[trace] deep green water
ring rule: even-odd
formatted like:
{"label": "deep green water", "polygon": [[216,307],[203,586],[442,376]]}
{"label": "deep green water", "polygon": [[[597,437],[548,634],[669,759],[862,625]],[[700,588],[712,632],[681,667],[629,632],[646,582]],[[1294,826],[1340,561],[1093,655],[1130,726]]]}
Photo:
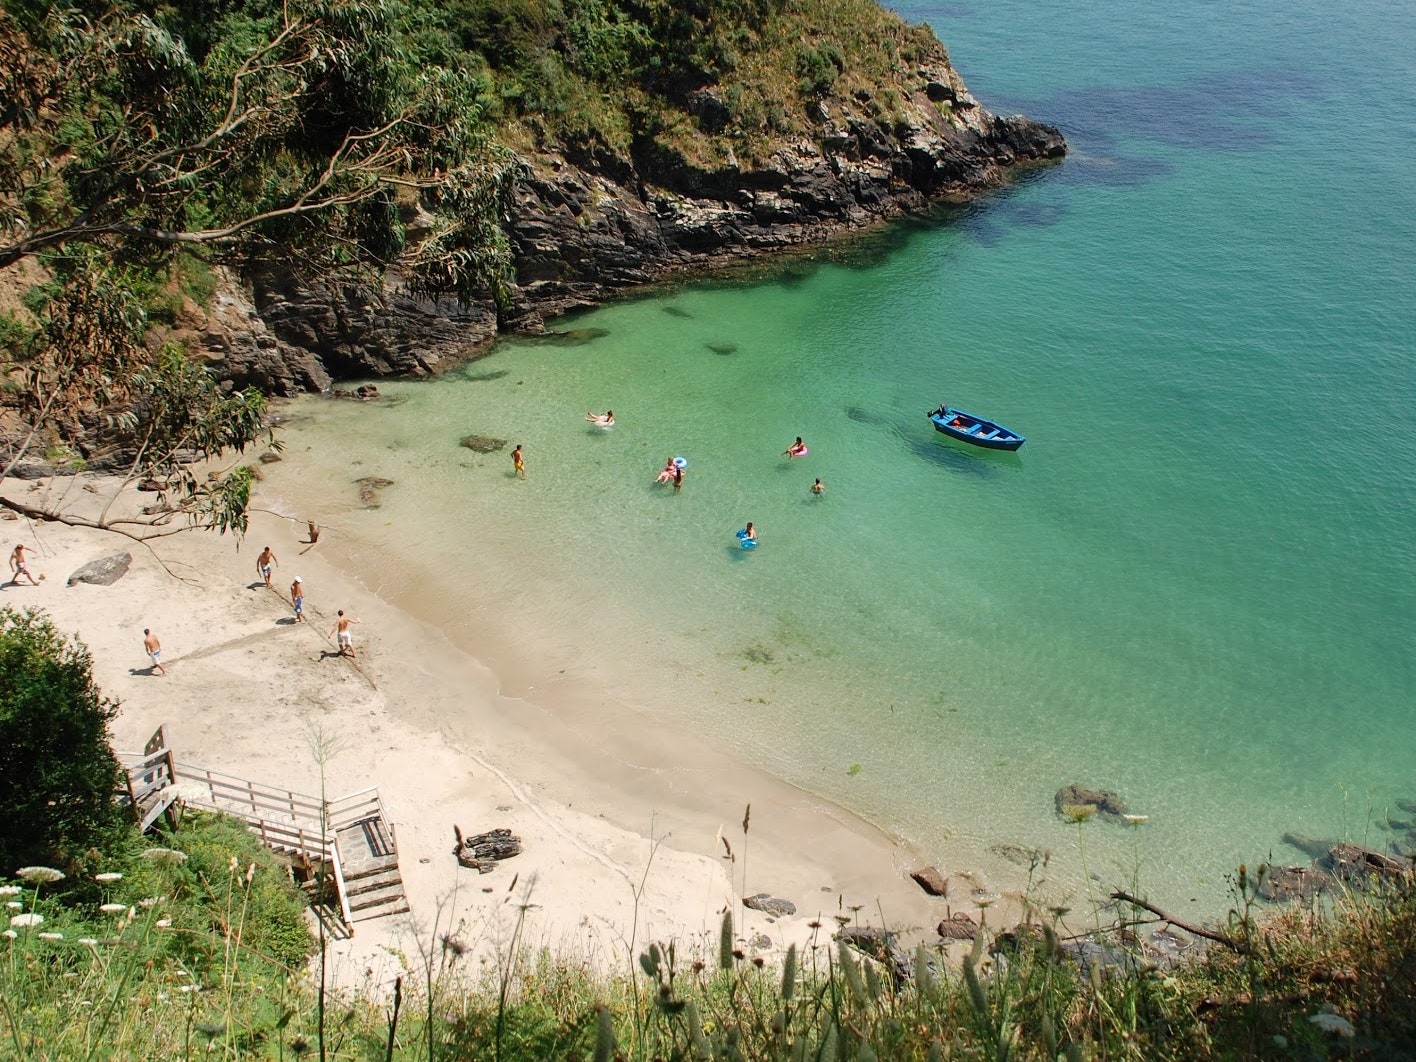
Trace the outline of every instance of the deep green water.
{"label": "deep green water", "polygon": [[[1053,813],[1053,791],[1070,781],[1116,789],[1150,820],[1137,838],[1106,824],[1088,824],[1093,867],[1108,881],[1135,862],[1156,895],[1214,906],[1238,861],[1302,858],[1279,841],[1287,830],[1386,844],[1376,823],[1394,798],[1416,799],[1411,648],[1416,630],[1416,370],[1416,6],[1392,2],[1151,5],[1002,3],[900,6],[935,26],[977,97],[997,112],[1021,111],[1062,126],[1073,149],[1067,162],[938,224],[906,227],[759,282],[712,282],[602,309],[564,324],[606,333],[580,346],[515,343],[438,383],[382,385],[404,400],[390,410],[308,401],[289,441],[315,475],[344,485],[348,463],[396,481],[378,512],[342,514],[347,530],[439,575],[452,599],[433,612],[456,636],[462,619],[537,631],[548,673],[585,674],[660,716],[729,742],[758,764],[860,811],[956,864],[983,862],[996,842],[1042,846],[1074,860],[1077,834]],[[936,438],[923,414],[942,399],[997,418],[1030,439],[1018,456],[990,455]],[[455,444],[473,431],[525,443],[529,479],[511,480],[507,452],[480,458]],[[652,483],[667,453],[690,461],[682,495]],[[748,519],[760,527],[762,548],[746,555],[731,536]],[[611,433],[589,428],[582,412],[611,406],[620,422]],[[812,448],[800,462],[778,456],[797,434]]]}

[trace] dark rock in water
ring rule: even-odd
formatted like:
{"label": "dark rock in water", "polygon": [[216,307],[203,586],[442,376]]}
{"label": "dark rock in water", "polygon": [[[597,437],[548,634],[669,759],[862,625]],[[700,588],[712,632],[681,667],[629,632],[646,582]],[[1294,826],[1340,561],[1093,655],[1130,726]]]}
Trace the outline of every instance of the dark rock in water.
{"label": "dark rock in water", "polygon": [[928,866],[911,873],[911,878],[928,894],[932,896],[948,896],[948,879],[940,870],[933,866]]}
{"label": "dark rock in water", "polygon": [[1333,877],[1324,870],[1313,867],[1270,867],[1259,882],[1256,890],[1259,897],[1267,902],[1274,903],[1296,900],[1306,901],[1333,883]]}
{"label": "dark rock in water", "polygon": [[1397,800],[1395,803],[1397,808],[1407,813],[1416,814],[1416,801],[1404,800]]}
{"label": "dark rock in water", "polygon": [[865,926],[847,926],[839,930],[835,939],[848,945],[877,961],[890,967],[897,983],[908,980],[912,975],[912,962],[898,942],[895,934],[887,930]]}
{"label": "dark rock in water", "polygon": [[967,914],[960,912],[940,921],[936,928],[938,935],[947,940],[972,940],[976,938],[978,933],[978,926]]}
{"label": "dark rock in water", "polygon": [[1399,839],[1392,842],[1390,846],[1392,853],[1400,857],[1409,859],[1416,858],[1416,840],[1411,840]]}
{"label": "dark rock in water", "polygon": [[716,354],[726,356],[734,354],[739,349],[738,344],[731,342],[714,342],[706,344],[707,349]]}
{"label": "dark rock in water", "polygon": [[664,313],[670,316],[682,319],[692,319],[693,315],[689,312],[679,307],[671,305],[660,307]]}
{"label": "dark rock in water", "polygon": [[608,329],[593,327],[587,327],[574,329],[545,332],[530,338],[535,342],[549,345],[564,346],[582,345],[604,337],[610,333]]}
{"label": "dark rock in water", "polygon": [[508,376],[509,372],[506,370],[499,370],[480,373],[463,375],[462,379],[467,382],[490,382]]}
{"label": "dark rock in water", "polygon": [[1099,943],[1093,940],[1083,938],[1064,942],[1059,945],[1058,952],[1072,961],[1081,973],[1089,975],[1092,969],[1097,968],[1103,971],[1118,971],[1126,975],[1137,974],[1145,964],[1141,957],[1121,948]]}
{"label": "dark rock in water", "polygon": [[1412,872],[1413,863],[1412,859],[1389,855],[1349,843],[1342,843],[1333,847],[1325,857],[1318,861],[1320,867],[1331,872],[1334,876],[1354,885],[1364,884],[1377,880],[1393,880]]}
{"label": "dark rock in water", "polygon": [[392,485],[394,481],[376,476],[368,476],[355,481],[359,488],[360,503],[366,508],[378,508],[381,504],[377,491]]}
{"label": "dark rock in water", "polygon": [[477,435],[464,436],[460,441],[460,445],[476,452],[485,454],[499,451],[505,447],[507,440]]}
{"label": "dark rock in water", "polygon": [[1283,835],[1283,842],[1297,849],[1315,860],[1324,858],[1339,843],[1334,840],[1316,838],[1290,832]]}
{"label": "dark rock in water", "polygon": [[70,575],[67,581],[68,587],[80,582],[105,586],[111,585],[126,573],[131,563],[131,554],[124,552],[111,555],[85,564]]}
{"label": "dark rock in water", "polygon": [[775,917],[784,917],[796,914],[796,906],[788,900],[773,897],[765,893],[758,893],[743,899],[744,906]]}
{"label": "dark rock in water", "polygon": [[1091,809],[1090,813],[1114,819],[1118,819],[1127,814],[1129,809],[1119,796],[1113,792],[1104,790],[1094,790],[1074,784],[1059,789],[1055,796],[1055,802],[1058,813],[1065,815],[1074,815],[1078,812],[1069,809]]}
{"label": "dark rock in water", "polygon": [[1042,852],[1035,848],[1026,848],[1022,846],[1010,843],[1001,843],[992,845],[990,850],[1015,865],[1025,867],[1041,860]]}

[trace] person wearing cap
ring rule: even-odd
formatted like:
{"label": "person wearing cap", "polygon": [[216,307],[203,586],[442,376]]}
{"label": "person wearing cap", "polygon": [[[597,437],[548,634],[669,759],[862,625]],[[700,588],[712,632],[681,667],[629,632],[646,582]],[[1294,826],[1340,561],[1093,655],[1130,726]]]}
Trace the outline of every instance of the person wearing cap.
{"label": "person wearing cap", "polygon": [[303,610],[303,601],[304,593],[302,581],[300,577],[296,575],[290,589],[294,610],[296,623],[304,621]]}

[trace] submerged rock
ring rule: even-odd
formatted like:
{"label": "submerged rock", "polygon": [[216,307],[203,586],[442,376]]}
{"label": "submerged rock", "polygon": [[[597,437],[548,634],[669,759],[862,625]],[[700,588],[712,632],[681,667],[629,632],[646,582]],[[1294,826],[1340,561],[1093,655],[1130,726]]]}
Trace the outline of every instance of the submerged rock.
{"label": "submerged rock", "polygon": [[1129,809],[1125,802],[1115,792],[1104,790],[1097,790],[1074,784],[1058,790],[1055,796],[1055,804],[1058,812],[1063,815],[1076,814],[1071,809],[1090,809],[1090,813],[1114,819],[1119,819],[1128,813]]}
{"label": "submerged rock", "polygon": [[359,488],[359,494],[361,503],[365,508],[372,509],[380,507],[380,501],[378,491],[392,485],[394,481],[385,478],[374,476],[360,478],[356,483]]}
{"label": "submerged rock", "polygon": [[1317,838],[1290,832],[1283,835],[1282,841],[1316,860],[1324,858],[1338,844],[1336,840]]}
{"label": "submerged rock", "polygon": [[1275,903],[1297,900],[1306,901],[1333,884],[1333,876],[1326,871],[1315,867],[1270,867],[1259,882],[1256,891],[1258,896],[1266,902]]}
{"label": "submerged rock", "polygon": [[467,435],[460,440],[460,445],[475,452],[485,454],[499,451],[505,447],[507,440],[478,435]]}
{"label": "submerged rock", "polygon": [[739,349],[738,344],[731,342],[711,342],[706,344],[707,349],[716,354],[726,356],[733,354]]}

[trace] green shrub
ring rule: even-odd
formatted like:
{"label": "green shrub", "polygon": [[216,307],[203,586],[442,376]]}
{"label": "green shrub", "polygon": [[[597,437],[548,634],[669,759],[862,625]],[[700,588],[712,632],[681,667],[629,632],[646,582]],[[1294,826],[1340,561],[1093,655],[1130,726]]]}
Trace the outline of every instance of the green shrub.
{"label": "green shrub", "polygon": [[89,850],[103,848],[127,829],[128,817],[115,798],[124,775],[108,743],[108,726],[118,710],[118,703],[103,696],[92,678],[90,653],[82,643],[62,635],[42,613],[7,608],[0,611],[0,745],[0,869],[9,874],[23,865],[48,864],[76,876],[90,860]]}

